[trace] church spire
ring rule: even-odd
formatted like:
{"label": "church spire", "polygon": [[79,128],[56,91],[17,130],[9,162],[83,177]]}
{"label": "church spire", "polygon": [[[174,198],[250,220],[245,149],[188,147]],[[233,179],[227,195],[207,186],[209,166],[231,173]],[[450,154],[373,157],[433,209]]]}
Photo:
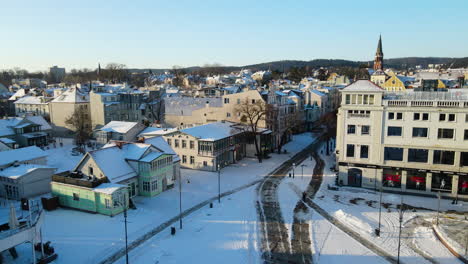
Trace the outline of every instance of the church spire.
{"label": "church spire", "polygon": [[383,56],[384,56],[382,48],[382,40],[381,35],[380,35],[377,49],[374,62],[374,71],[383,71]]}
{"label": "church spire", "polygon": [[383,57],[382,45],[382,41],[381,36],[380,34],[379,39],[377,50],[376,55],[379,55]]}

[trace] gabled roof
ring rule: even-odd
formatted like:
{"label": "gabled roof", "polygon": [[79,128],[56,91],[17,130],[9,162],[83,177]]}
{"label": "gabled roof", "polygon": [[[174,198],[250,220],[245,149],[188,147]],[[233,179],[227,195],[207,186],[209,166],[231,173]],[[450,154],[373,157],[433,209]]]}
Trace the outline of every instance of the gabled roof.
{"label": "gabled roof", "polygon": [[32,146],[28,147],[16,149],[0,152],[0,166],[2,165],[6,165],[12,163],[16,161],[20,162],[27,161],[44,157],[47,157],[47,153],[41,149],[36,146]]}
{"label": "gabled roof", "polygon": [[43,130],[51,130],[52,128],[48,122],[42,116],[38,115],[39,116],[26,116],[24,119],[32,122],[41,126],[40,129]]}
{"label": "gabled roof", "polygon": [[16,134],[15,133],[13,129],[14,128],[20,128],[17,126],[25,126],[29,123],[31,123],[36,124],[41,126],[40,129],[43,130],[51,130],[52,128],[42,116],[27,116],[24,118],[19,118],[19,117],[4,119],[0,119],[0,137],[12,135]]}
{"label": "gabled roof", "polygon": [[19,124],[22,120],[22,118],[10,118],[6,119],[0,119],[0,137],[3,136],[5,136],[14,135],[15,133],[12,128],[13,127]]}
{"label": "gabled roof", "polygon": [[150,162],[155,159],[166,153],[156,148],[151,144],[141,143],[117,142],[110,142],[102,148],[94,151],[88,152],[76,167],[75,171],[85,159],[86,155],[92,157],[105,176],[113,183],[117,183],[131,178],[137,176],[138,172],[133,169],[128,162],[130,160],[148,162]]}
{"label": "gabled roof", "polygon": [[107,132],[111,132],[124,134],[126,133],[133,128],[139,124],[136,122],[115,121],[111,121],[101,128],[99,130]]}
{"label": "gabled roof", "polygon": [[384,90],[379,86],[375,84],[368,80],[358,80],[344,88],[343,91],[353,91],[372,92],[383,92]]}

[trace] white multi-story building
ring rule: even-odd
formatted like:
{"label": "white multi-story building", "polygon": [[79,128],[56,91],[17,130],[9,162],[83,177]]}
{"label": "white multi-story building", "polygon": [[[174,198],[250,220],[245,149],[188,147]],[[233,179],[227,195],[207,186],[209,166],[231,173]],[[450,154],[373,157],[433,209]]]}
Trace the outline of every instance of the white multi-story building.
{"label": "white multi-story building", "polygon": [[449,90],[445,92],[416,92],[412,91],[389,93],[367,80],[359,80],[342,90],[342,102],[338,112],[336,157],[339,170],[339,182],[345,185],[376,189],[382,188],[388,191],[400,191],[426,195],[435,195],[440,191],[443,196],[468,198],[468,90],[460,89]]}

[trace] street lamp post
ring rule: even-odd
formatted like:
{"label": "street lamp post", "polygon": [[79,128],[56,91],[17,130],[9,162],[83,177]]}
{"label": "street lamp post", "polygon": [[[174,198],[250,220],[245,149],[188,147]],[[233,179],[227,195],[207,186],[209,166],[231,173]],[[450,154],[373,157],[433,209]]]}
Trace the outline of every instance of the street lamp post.
{"label": "street lamp post", "polygon": [[380,187],[380,191],[379,208],[379,218],[378,227],[376,231],[376,235],[380,237],[381,221],[381,215],[382,199],[382,192],[383,194],[382,187],[382,183]]}
{"label": "street lamp post", "polygon": [[218,171],[218,203],[220,203],[220,171],[221,167],[220,169],[220,164],[217,165]]}
{"label": "street lamp post", "polygon": [[438,227],[439,223],[439,219],[440,205],[441,193],[439,190],[438,195],[438,206],[437,213],[436,224]]}
{"label": "street lamp post", "polygon": [[[124,201],[123,205],[124,207],[124,218],[125,236],[125,246],[126,264],[130,263],[129,262],[128,249],[128,243],[127,226],[127,211],[126,204],[125,199]],[[124,199],[126,198],[125,197],[124,195]]]}
{"label": "street lamp post", "polygon": [[295,163],[291,164],[293,165],[293,179],[295,176],[295,168],[296,164]]}
{"label": "street lamp post", "polygon": [[182,191],[181,193],[182,189],[182,184],[181,175],[179,175],[179,221],[180,229],[182,229]]}
{"label": "street lamp post", "polygon": [[398,243],[398,247],[397,264],[401,263],[400,262],[400,257],[401,239],[401,234],[403,218],[403,196],[401,196],[400,210],[399,217],[399,232]]}

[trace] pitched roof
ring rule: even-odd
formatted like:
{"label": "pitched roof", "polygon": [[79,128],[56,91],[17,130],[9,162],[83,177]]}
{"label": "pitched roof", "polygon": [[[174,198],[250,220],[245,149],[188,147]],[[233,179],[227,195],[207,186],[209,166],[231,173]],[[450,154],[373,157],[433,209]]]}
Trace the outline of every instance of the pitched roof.
{"label": "pitched roof", "polygon": [[12,128],[13,127],[19,124],[22,120],[22,118],[9,118],[7,119],[0,119],[0,137],[3,136],[13,135],[15,134]]}
{"label": "pitched roof", "polygon": [[16,134],[12,128],[16,127],[19,128],[19,126],[27,126],[28,123],[31,123],[36,124],[41,126],[40,129],[43,130],[51,130],[52,128],[42,116],[27,116],[24,118],[19,118],[19,117],[4,119],[0,119],[0,137],[12,135]]}
{"label": "pitched roof", "polygon": [[84,103],[89,102],[89,95],[85,93],[83,93],[77,88],[71,88],[65,91],[52,101],[54,103]]}
{"label": "pitched roof", "polygon": [[180,130],[182,132],[203,140],[210,141],[215,141],[221,139],[226,138],[231,136],[242,132],[243,131],[231,126],[235,123],[227,122],[213,122],[215,123],[210,123]]}
{"label": "pitched roof", "polygon": [[149,162],[166,153],[160,151],[152,146],[151,144],[139,143],[130,143],[126,142],[118,146],[115,142],[110,142],[102,148],[88,153],[91,156],[107,178],[113,183],[117,183],[131,178],[137,176],[137,171],[134,170],[127,161],[130,160],[137,160],[147,162]]}
{"label": "pitched roof", "polygon": [[42,100],[45,97],[39,96],[24,96],[15,101],[14,104],[48,104]]}
{"label": "pitched roof", "polygon": [[89,152],[89,154],[94,160],[107,178],[112,182],[119,182],[136,176],[137,174],[130,165],[126,162],[125,158],[125,154],[119,147],[115,146],[100,149],[95,151]]}
{"label": "pitched roof", "polygon": [[111,132],[117,133],[121,133],[124,134],[126,133],[138,124],[137,122],[133,122],[117,121],[112,121],[108,123],[103,127],[99,129],[102,131]]}
{"label": "pitched roof", "polygon": [[377,92],[381,92],[385,91],[379,86],[375,84],[368,80],[358,80],[344,88],[343,91],[356,91],[371,92],[373,91]]}
{"label": "pitched roof", "polygon": [[23,161],[27,161],[47,156],[47,153],[41,149],[36,146],[31,146],[29,147],[15,149],[7,151],[0,152],[0,165],[4,165],[12,163],[16,161],[22,162]]}

